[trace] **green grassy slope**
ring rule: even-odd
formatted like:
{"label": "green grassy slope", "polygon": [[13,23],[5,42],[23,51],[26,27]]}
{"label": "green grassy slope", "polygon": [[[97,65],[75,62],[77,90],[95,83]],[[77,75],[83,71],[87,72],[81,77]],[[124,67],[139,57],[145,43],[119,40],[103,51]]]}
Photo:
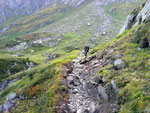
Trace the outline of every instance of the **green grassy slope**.
{"label": "green grassy slope", "polygon": [[[144,28],[140,25],[130,30],[125,32],[121,35],[114,39],[103,48],[102,51],[104,48],[108,52],[113,49],[116,52],[112,55],[107,57],[112,58],[118,53],[122,55],[122,59],[127,63],[127,67],[125,69],[121,70],[115,70],[112,65],[110,65],[99,70],[99,75],[100,75],[104,76],[107,80],[108,81],[114,80],[120,90],[119,95],[119,105],[121,106],[120,113],[140,113],[149,112],[150,104],[150,81],[149,83],[150,75],[150,49],[148,48],[143,49],[139,50],[139,49],[142,39],[150,33],[150,24],[149,24],[144,27]],[[136,40],[141,40],[138,44]],[[99,50],[99,47],[95,48]]]}
{"label": "green grassy slope", "polygon": [[[8,43],[8,47],[16,44],[16,42],[11,40],[13,39],[18,38],[22,41],[27,41],[34,40],[37,38],[52,37],[58,34],[62,36],[64,40],[61,40],[57,46],[51,47],[40,47],[36,46],[20,52],[18,52],[24,55],[14,60],[16,61],[27,58],[35,63],[39,63],[40,65],[32,69],[25,71],[20,72],[11,76],[6,77],[7,80],[12,80],[15,78],[19,77],[20,80],[0,93],[0,105],[4,103],[8,95],[13,92],[17,92],[18,93],[29,98],[26,100],[21,100],[16,109],[12,110],[12,112],[34,112],[32,113],[41,112],[47,112],[52,113],[57,111],[58,103],[60,99],[65,98],[67,102],[68,96],[66,92],[66,87],[62,84],[62,67],[67,64],[79,54],[79,50],[83,49],[83,45],[86,43],[90,45],[93,49],[92,42],[89,38],[98,31],[96,31],[99,26],[103,20],[97,16],[93,18],[93,16],[98,14],[97,10],[93,9],[92,5],[86,4],[77,9],[72,9],[68,11],[68,6],[63,6],[48,8],[42,10],[30,16],[22,18],[19,18],[19,20],[10,20],[10,23],[4,23],[1,29],[15,22],[15,26],[11,29],[2,35],[0,39],[0,43],[4,43],[1,45]],[[108,48],[115,49],[117,53],[121,53],[123,56],[123,60],[125,60],[128,64],[126,68],[120,71],[116,70],[111,70],[107,67],[100,69],[99,74],[104,76],[109,81],[114,79],[120,89],[121,88],[119,96],[122,97],[121,104],[121,108],[120,112],[123,113],[142,112],[150,107],[149,103],[150,101],[149,93],[150,91],[150,83],[146,80],[150,78],[149,66],[150,67],[149,61],[150,59],[150,49],[144,49],[140,51],[137,50],[140,44],[134,42],[137,38],[141,40],[144,37],[149,33],[150,25],[146,25],[146,27],[138,26],[116,38],[111,41],[103,46],[100,43],[104,42],[108,37],[109,40],[111,35],[107,37],[101,37],[96,41],[100,44],[93,51],[101,48],[103,49]],[[116,6],[120,7],[121,11],[125,13],[121,17],[121,12],[117,12],[116,16],[110,14],[114,19],[112,24],[119,30],[122,24],[118,23],[116,25],[116,20],[120,21],[118,22],[124,21],[126,14],[127,9],[122,8],[124,4],[119,4]],[[60,55],[57,59],[51,61],[45,64],[44,64],[46,57],[40,56],[46,52],[51,53],[56,53]],[[0,59],[4,59],[1,64],[3,65],[4,60],[10,59],[9,60],[10,63],[11,61],[10,55],[16,53],[8,53],[0,52]],[[116,7],[113,3],[109,6],[104,8],[107,14],[110,9]],[[70,25],[74,27],[78,26],[77,30],[74,31],[72,27],[70,29]],[[128,3],[125,7],[133,9]],[[86,25],[90,21],[91,26]],[[54,31],[58,28],[58,32]],[[90,28],[94,28],[91,32]],[[30,50],[34,50],[33,54]],[[44,24],[42,27],[38,27]],[[108,31],[112,30],[110,28]],[[6,41],[10,40],[9,42]]]}
{"label": "green grassy slope", "polygon": [[49,7],[42,10],[23,19],[19,19],[19,20],[14,22],[14,20],[10,21],[10,25],[9,23],[5,23],[1,25],[5,27],[11,25],[13,22],[13,27],[6,32],[1,36],[1,40],[0,41],[1,43],[6,41],[11,40],[22,35],[27,34],[36,30],[40,28],[41,27],[46,26],[48,24],[53,23],[64,17],[67,7],[68,6],[58,6],[54,7]]}
{"label": "green grassy slope", "polygon": [[116,19],[118,19],[122,21],[126,21],[125,20],[127,16],[133,9],[137,7],[141,4],[145,2],[142,0],[137,0],[139,1],[135,1],[132,3],[127,2],[125,3],[121,3],[119,2],[115,3],[111,3],[108,5],[102,7],[104,8],[106,13],[110,15],[112,17]]}
{"label": "green grassy slope", "polygon": [[13,92],[16,92],[21,95],[28,98],[28,99],[21,100],[19,104],[17,105],[17,109],[15,109],[11,112],[19,112],[17,113],[24,112],[34,112],[34,113],[38,112],[42,112],[53,113],[57,111],[58,103],[60,99],[65,98],[67,99],[68,97],[66,91],[66,85],[65,87],[62,83],[62,73],[63,69],[62,67],[67,64],[74,58],[77,56],[78,52],[79,51],[75,51],[73,52],[53,61],[46,64],[41,65],[23,72],[18,73],[7,78],[7,80],[11,80],[18,77],[21,78],[21,79],[10,87],[7,88],[1,92],[0,91],[0,95],[1,101],[0,99],[0,104],[4,103],[5,99],[6,99],[7,95]]}
{"label": "green grassy slope", "polygon": [[[142,40],[145,36],[150,33],[150,24],[147,24],[144,28],[140,25],[130,30],[125,32],[108,43],[103,46],[99,46],[92,50],[93,52],[96,48],[101,51],[105,49],[108,53],[111,49],[115,49],[115,53],[107,57],[112,57],[118,53],[122,54],[122,59],[127,63],[127,67],[121,70],[115,70],[112,66],[104,67],[99,70],[99,74],[105,77],[107,81],[114,80],[117,86],[120,90],[119,95],[119,100],[120,100],[118,104],[121,106],[120,113],[134,113],[145,112],[149,110],[150,104],[149,105],[150,99],[150,84],[148,80],[150,77],[150,57],[149,52],[150,54],[150,48],[138,50],[138,49]],[[74,58],[78,55],[78,51],[74,51],[70,53],[65,53],[66,55],[51,62],[38,66],[33,69],[23,72],[14,75],[9,78],[10,80],[16,77],[21,76],[22,79],[20,80],[12,86],[6,89],[0,93],[1,100],[0,103],[2,104],[9,93],[16,92],[23,95],[27,96],[29,98],[26,100],[21,100],[17,107],[19,111],[12,111],[15,112],[48,112],[52,113],[57,111],[57,106],[60,98],[66,98],[66,102],[68,97],[66,91],[66,87],[61,84],[62,80],[62,66],[67,64]],[[137,43],[136,39],[140,39],[140,43]],[[34,99],[32,98],[37,97]]]}

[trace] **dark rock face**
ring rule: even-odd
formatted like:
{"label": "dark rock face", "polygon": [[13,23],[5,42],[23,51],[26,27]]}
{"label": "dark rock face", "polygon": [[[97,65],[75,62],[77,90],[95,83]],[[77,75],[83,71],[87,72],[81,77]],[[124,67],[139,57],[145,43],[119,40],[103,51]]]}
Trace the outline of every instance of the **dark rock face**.
{"label": "dark rock face", "polygon": [[147,38],[145,38],[142,40],[141,47],[142,48],[148,48],[149,46],[149,42]]}

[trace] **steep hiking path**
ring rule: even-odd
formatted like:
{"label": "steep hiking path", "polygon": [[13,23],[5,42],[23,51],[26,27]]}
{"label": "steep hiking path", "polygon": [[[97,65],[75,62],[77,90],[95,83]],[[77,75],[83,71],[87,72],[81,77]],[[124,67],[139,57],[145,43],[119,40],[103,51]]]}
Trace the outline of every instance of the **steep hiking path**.
{"label": "steep hiking path", "polygon": [[[103,77],[99,76],[94,76],[98,74],[98,69],[103,66],[102,65],[106,61],[101,60],[97,60],[97,58],[95,57],[91,57],[84,61],[85,62],[80,62],[84,59],[82,56],[82,54],[80,54],[77,58],[72,61],[73,62],[72,67],[72,72],[68,75],[67,80],[68,90],[70,95],[69,99],[69,103],[67,104],[70,111],[67,112],[67,109],[66,112],[69,113],[109,113],[117,111],[118,107],[113,104],[117,101],[117,95],[115,91],[115,89],[113,89],[113,85],[107,86],[106,88],[105,83],[106,80]],[[111,63],[111,61],[106,63]],[[106,90],[108,90],[107,92],[106,94]]]}
{"label": "steep hiking path", "polygon": [[79,63],[79,62],[82,58],[83,57],[79,57],[75,60],[73,60],[73,70],[72,72],[67,79],[68,79],[69,87],[69,91],[71,95],[70,94],[69,103],[70,101],[69,107],[72,111],[73,112],[81,113],[83,112],[87,112],[87,111],[95,109],[96,103],[93,98],[90,97],[89,93],[90,93],[86,86],[90,76],[88,76],[88,71],[86,70],[86,66]]}

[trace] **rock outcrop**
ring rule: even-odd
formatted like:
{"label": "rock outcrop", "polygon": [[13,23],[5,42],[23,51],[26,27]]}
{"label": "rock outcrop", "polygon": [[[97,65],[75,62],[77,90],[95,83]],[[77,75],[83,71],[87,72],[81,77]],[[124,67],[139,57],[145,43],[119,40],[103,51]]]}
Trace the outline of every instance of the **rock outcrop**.
{"label": "rock outcrop", "polygon": [[115,60],[114,63],[115,68],[118,70],[122,69],[126,67],[126,63],[121,59],[117,59],[119,60]]}
{"label": "rock outcrop", "polygon": [[131,13],[127,18],[127,19],[124,25],[120,31],[119,35],[120,34],[122,34],[125,30],[129,30],[131,28],[144,22],[146,23],[147,22],[150,20],[150,0],[147,0],[142,6],[142,7],[137,8],[132,12]]}
{"label": "rock outcrop", "polygon": [[5,103],[4,104],[0,106],[0,112],[3,113],[9,112],[10,109],[15,106],[15,105],[19,99],[17,97],[16,93],[12,93],[9,95],[8,96],[6,99]]}
{"label": "rock outcrop", "polygon": [[63,38],[64,37],[58,36],[57,35],[51,38],[49,37],[35,40],[28,43],[27,42],[23,42],[16,45],[12,47],[7,49],[6,51],[22,51],[31,47],[35,46],[39,46],[40,49],[40,46],[53,47],[57,45]]}
{"label": "rock outcrop", "polygon": [[12,85],[20,79],[17,78],[10,81],[6,80],[4,80],[4,81],[0,83],[0,92],[8,87],[12,86]]}

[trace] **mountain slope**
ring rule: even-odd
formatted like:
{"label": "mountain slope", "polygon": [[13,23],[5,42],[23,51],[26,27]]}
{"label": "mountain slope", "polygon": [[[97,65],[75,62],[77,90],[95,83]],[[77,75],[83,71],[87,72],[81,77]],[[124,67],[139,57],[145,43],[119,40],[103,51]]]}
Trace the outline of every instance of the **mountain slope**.
{"label": "mountain slope", "polygon": [[53,6],[59,4],[65,5],[63,4],[65,4],[75,7],[85,2],[87,0],[80,0],[82,1],[74,0],[66,0],[68,1],[60,0],[52,0],[54,1],[48,0],[1,0],[0,3],[1,10],[0,11],[0,23],[1,23],[9,19],[10,18],[12,18],[18,16],[28,15],[33,14],[33,13],[42,9],[48,6]]}
{"label": "mountain slope", "polygon": [[[102,42],[107,41],[111,38],[112,38],[118,34],[118,31],[122,24],[122,20],[114,18],[106,14],[101,6],[101,1],[90,1],[82,5],[77,8],[71,8],[70,6],[58,5],[51,7],[46,8],[36,13],[26,17],[22,18],[18,18],[17,20],[13,21],[10,20],[9,22],[5,23],[2,24],[2,29],[0,38],[0,42],[5,44],[1,44],[1,48],[5,48],[9,47],[10,48],[16,45],[18,45],[18,41],[20,43],[28,42],[30,41],[23,38],[27,37],[29,37],[25,35],[28,34],[33,33],[29,36],[33,35],[32,36],[29,40],[33,40],[32,38],[34,35],[33,31],[34,32],[41,34],[45,34],[45,32],[53,33],[57,35],[66,35],[69,33],[71,33],[75,35],[80,35],[88,34],[91,36],[90,41],[93,45],[97,45],[96,41],[97,42]],[[123,8],[123,12],[126,12],[126,9],[128,9],[132,10],[134,8],[132,7],[127,7],[130,5],[125,5],[127,6],[125,11]],[[120,5],[122,4],[126,4],[124,3],[120,3]],[[43,37],[37,37],[38,39]],[[136,3],[140,3],[139,1]],[[113,28],[113,32],[112,30],[111,28]],[[17,40],[14,39],[17,38]],[[12,46],[7,46],[10,45]]]}
{"label": "mountain slope", "polygon": [[[120,21],[110,14],[109,15],[105,14],[101,7],[97,7],[91,8],[96,5],[92,1],[80,7],[79,10],[75,9],[68,11],[66,6],[58,7],[57,5],[54,9],[48,8],[44,9],[26,18],[26,17],[18,21],[19,25],[14,26],[18,29],[13,33],[13,28],[3,34],[3,38],[10,33],[10,36],[19,30],[24,32],[32,29],[32,27],[28,29],[22,29],[26,26],[31,26],[41,21],[45,21],[54,17],[55,22],[50,25],[46,26],[41,29],[35,29],[29,34],[23,35],[13,42],[12,40],[6,43],[12,50],[17,48],[21,42],[24,49],[26,44],[33,45],[28,48],[21,51],[13,52],[1,52],[0,59],[1,67],[9,67],[4,69],[3,77],[0,81],[0,86],[5,86],[0,93],[0,112],[7,112],[7,111],[15,113],[26,112],[31,112],[35,113],[40,112],[52,113],[66,111],[70,113],[74,111],[83,112],[92,112],[90,113],[98,112],[102,113],[121,112],[119,113],[149,112],[150,104],[149,105],[150,97],[150,86],[149,82],[150,76],[150,48],[141,48],[141,44],[147,35],[149,41],[150,24],[149,21],[144,21],[139,25],[125,32],[119,36],[108,42],[103,44],[100,44],[96,47],[91,46],[88,59],[84,59],[81,51],[84,43],[92,43],[88,40],[97,33],[97,27],[103,30],[114,30],[113,25]],[[93,14],[102,14],[106,20],[104,22],[97,20],[99,17],[92,21],[92,18],[84,23],[83,21],[87,18],[86,15],[91,16],[94,11],[97,11]],[[78,21],[69,25],[70,26],[79,23],[84,27],[79,27],[80,31],[73,32],[71,28],[66,30],[67,22],[67,17],[71,22]],[[42,19],[36,19],[40,13],[44,14],[49,12],[55,15],[48,15],[47,18],[42,16]],[[32,62],[39,65],[35,67],[30,66],[30,68],[23,70],[30,62]],[[55,42],[60,42],[54,46],[44,46],[51,43],[48,41]],[[59,11],[59,8],[63,8],[66,13],[61,16],[57,13],[61,13],[64,11]],[[102,40],[106,40],[108,36],[101,32]],[[91,28],[96,27],[92,33],[85,33]],[[16,71],[10,75],[8,69],[12,68]],[[55,27],[62,30],[56,33],[54,29]],[[93,25],[96,19],[98,25]],[[142,9],[136,13],[141,14]],[[80,18],[82,21],[81,23],[77,20]],[[111,19],[115,18],[115,19],[111,24]],[[73,18],[74,14],[80,14],[78,15]],[[70,30],[69,33],[64,33],[68,30]],[[109,24],[105,26],[104,23],[108,23]],[[101,43],[96,39],[97,43]],[[63,27],[62,23],[63,22],[65,26]],[[146,5],[144,3],[143,9]],[[86,13],[87,10],[90,14]],[[11,38],[17,38],[16,37],[9,37]],[[116,29],[120,29],[117,26]],[[56,18],[53,16],[57,15]],[[81,16],[84,15],[84,18]],[[22,27],[21,24],[24,24]]]}

